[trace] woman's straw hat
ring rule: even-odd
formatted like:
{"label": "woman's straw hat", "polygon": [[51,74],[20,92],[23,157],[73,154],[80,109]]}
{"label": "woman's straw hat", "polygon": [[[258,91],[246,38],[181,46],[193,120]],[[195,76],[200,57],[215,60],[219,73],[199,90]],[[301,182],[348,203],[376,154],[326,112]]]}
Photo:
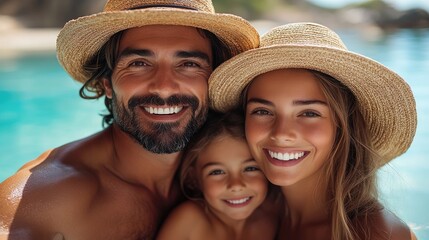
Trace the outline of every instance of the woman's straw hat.
{"label": "woman's straw hat", "polygon": [[235,55],[246,50],[258,47],[259,43],[259,35],[255,28],[247,21],[237,16],[228,14],[215,14],[211,0],[188,0],[184,1],[172,0],[109,0],[106,4],[103,12],[69,21],[60,32],[57,39],[57,56],[60,63],[71,76],[76,80],[84,83],[90,76],[84,71],[83,66],[108,40],[111,36],[120,31],[130,28],[156,24],[190,26],[208,30],[216,35],[231,51],[233,55]]}
{"label": "woman's straw hat", "polygon": [[348,87],[356,97],[361,111],[370,129],[373,143],[377,152],[383,159],[381,165],[405,152],[409,147],[415,134],[417,122],[417,118],[415,101],[411,90],[407,83],[398,75],[381,64],[364,56],[348,51],[338,35],[328,28],[314,23],[294,23],[275,28],[261,37],[261,48],[250,50],[236,56],[222,64],[213,72],[209,81],[209,96],[211,107],[218,111],[224,112],[238,106],[240,93],[256,76],[273,70],[287,68],[302,68],[316,70],[332,76]]}

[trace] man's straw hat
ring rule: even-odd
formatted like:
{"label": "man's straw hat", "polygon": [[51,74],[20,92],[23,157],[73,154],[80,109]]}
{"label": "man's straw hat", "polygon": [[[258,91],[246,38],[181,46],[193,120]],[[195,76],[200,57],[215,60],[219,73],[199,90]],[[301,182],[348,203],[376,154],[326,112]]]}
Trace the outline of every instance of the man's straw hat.
{"label": "man's straw hat", "polygon": [[76,80],[84,83],[90,76],[84,71],[83,66],[108,40],[111,36],[120,31],[131,28],[149,25],[176,25],[196,27],[207,30],[215,34],[231,51],[233,55],[235,55],[246,50],[254,48],[259,45],[259,35],[255,28],[247,21],[237,16],[228,14],[216,14],[213,7],[211,0],[109,0],[106,4],[103,12],[69,21],[60,32],[57,39],[57,56],[60,63],[71,76]]}
{"label": "man's straw hat", "polygon": [[275,28],[261,37],[261,48],[250,50],[236,56],[222,64],[213,72],[209,81],[209,96],[211,107],[218,111],[224,112],[238,106],[240,93],[256,76],[273,70],[287,68],[302,68],[316,70],[332,76],[341,82],[353,92],[359,104],[359,108],[362,113],[371,133],[372,141],[377,152],[383,159],[381,165],[405,152],[409,147],[415,134],[417,122],[416,105],[411,89],[401,77],[378,62],[348,50],[337,34],[328,28],[314,23],[294,23]]}

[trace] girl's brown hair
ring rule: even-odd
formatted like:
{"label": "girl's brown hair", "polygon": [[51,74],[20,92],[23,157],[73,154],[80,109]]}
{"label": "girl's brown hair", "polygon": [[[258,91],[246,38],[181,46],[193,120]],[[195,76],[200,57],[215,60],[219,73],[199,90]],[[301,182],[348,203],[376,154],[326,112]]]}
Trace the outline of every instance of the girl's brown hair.
{"label": "girl's brown hair", "polygon": [[185,150],[181,165],[179,174],[181,190],[187,198],[195,200],[202,200],[203,196],[195,178],[193,170],[201,152],[210,144],[221,136],[225,135],[245,141],[244,128],[244,116],[236,111],[232,111],[225,114],[214,112],[210,112],[206,122],[201,129],[192,139]]}

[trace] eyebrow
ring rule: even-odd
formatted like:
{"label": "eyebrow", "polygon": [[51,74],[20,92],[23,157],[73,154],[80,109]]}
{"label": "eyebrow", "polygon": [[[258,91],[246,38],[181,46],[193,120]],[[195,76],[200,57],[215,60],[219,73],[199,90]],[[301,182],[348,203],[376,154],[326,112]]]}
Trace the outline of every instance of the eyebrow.
{"label": "eyebrow", "polygon": [[151,51],[146,49],[141,49],[127,48],[123,50],[118,57],[118,60],[122,58],[134,55],[136,55],[144,57],[152,56],[155,54]]}
{"label": "eyebrow", "polygon": [[[293,101],[293,105],[306,105],[319,104],[327,106],[328,104],[324,101],[315,99],[313,100],[295,100]],[[266,105],[274,106],[275,105],[271,102],[267,100],[259,98],[252,98],[247,101],[247,104],[252,103],[260,103]]]}
{"label": "eyebrow", "polygon": [[[120,54],[118,58],[119,59],[130,56],[135,55],[141,56],[144,57],[154,56],[155,55],[153,51],[147,49],[143,49],[125,48]],[[208,64],[210,64],[210,59],[208,55],[200,51],[178,51],[175,55],[175,57],[182,58],[195,58],[200,59],[204,61]]]}
{"label": "eyebrow", "polygon": [[252,103],[261,103],[261,104],[273,106],[274,104],[271,102],[264,99],[258,98],[251,98],[247,100],[247,104]]}
{"label": "eyebrow", "polygon": [[[222,165],[221,163],[215,162],[209,162],[205,164],[204,164],[201,169],[204,169],[211,166],[218,165]],[[250,159],[246,159],[243,163],[243,164],[246,163],[251,162],[255,162],[257,161],[253,159],[255,158],[248,158]]]}
{"label": "eyebrow", "polygon": [[205,53],[200,51],[180,51],[176,53],[175,56],[181,58],[195,58],[200,59],[204,61],[208,64],[210,64],[210,60],[209,56]]}
{"label": "eyebrow", "polygon": [[299,100],[293,101],[293,105],[306,105],[317,104],[326,105],[326,106],[328,105],[327,102],[320,100],[315,99],[313,100]]}

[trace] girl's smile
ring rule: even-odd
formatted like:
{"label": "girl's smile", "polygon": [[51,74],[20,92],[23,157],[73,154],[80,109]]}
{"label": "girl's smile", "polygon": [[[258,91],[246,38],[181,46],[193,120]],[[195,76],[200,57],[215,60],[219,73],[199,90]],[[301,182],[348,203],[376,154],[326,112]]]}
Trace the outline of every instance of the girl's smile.
{"label": "girl's smile", "polygon": [[244,139],[237,139],[224,134],[211,142],[199,156],[196,166],[196,173],[199,179],[199,184],[204,195],[204,198],[208,205],[211,212],[221,218],[225,218],[240,220],[247,218],[264,200],[267,193],[267,180],[259,168],[256,162],[250,154],[248,147]]}

